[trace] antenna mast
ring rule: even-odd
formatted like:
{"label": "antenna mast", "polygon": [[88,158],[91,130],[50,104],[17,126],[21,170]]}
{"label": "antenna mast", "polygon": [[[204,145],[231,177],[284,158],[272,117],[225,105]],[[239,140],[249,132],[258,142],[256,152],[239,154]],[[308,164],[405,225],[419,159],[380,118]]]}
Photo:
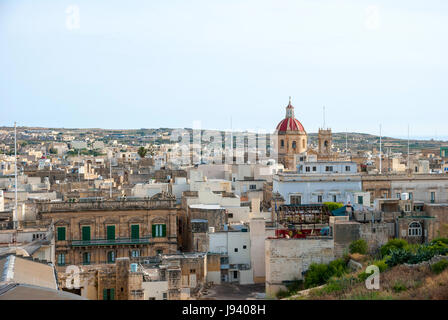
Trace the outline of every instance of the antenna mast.
{"label": "antenna mast", "polygon": [[14,145],[15,155],[14,159],[15,167],[15,206],[16,216],[18,215],[18,211],[17,213],[18,207],[18,199],[17,190],[18,186],[17,169],[17,135],[16,122],[14,122]]}
{"label": "antenna mast", "polygon": [[381,175],[382,172],[382,140],[381,127],[381,123],[380,126],[380,144],[379,159],[380,157],[379,162],[379,169]]}
{"label": "antenna mast", "polygon": [[410,139],[409,130],[410,132],[409,127],[409,123],[408,126],[408,136],[407,151],[407,165],[409,170],[410,164]]}
{"label": "antenna mast", "polygon": [[323,129],[325,129],[325,106],[323,106]]}

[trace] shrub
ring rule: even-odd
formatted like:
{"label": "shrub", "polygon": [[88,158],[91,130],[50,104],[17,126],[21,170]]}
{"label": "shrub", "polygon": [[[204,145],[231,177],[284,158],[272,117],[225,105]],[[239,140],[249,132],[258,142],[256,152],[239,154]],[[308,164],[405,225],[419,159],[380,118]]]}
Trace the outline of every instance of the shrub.
{"label": "shrub", "polygon": [[395,293],[400,293],[398,292],[406,291],[407,289],[406,285],[400,281],[396,281],[393,286],[392,288]]}
{"label": "shrub", "polygon": [[437,243],[440,242],[448,246],[448,238],[437,238],[433,240],[432,240],[430,244],[432,245]]}
{"label": "shrub", "polygon": [[276,297],[279,299],[285,298],[291,295],[287,292],[289,291],[283,290],[281,290],[276,293]]}
{"label": "shrub", "polygon": [[412,264],[416,264],[421,262],[430,260],[437,252],[437,251],[430,247],[426,246],[419,246],[415,252],[411,254],[407,262],[408,263]]}
{"label": "shrub", "polygon": [[381,260],[377,260],[372,263],[378,267],[380,272],[385,272],[388,267],[387,263],[386,263],[385,259]]}
{"label": "shrub", "polygon": [[390,256],[387,258],[386,263],[389,267],[392,267],[399,264],[407,263],[410,258],[411,258],[412,254],[412,253],[405,249],[396,249],[390,252]]}
{"label": "shrub", "polygon": [[305,275],[305,288],[309,288],[325,284],[330,278],[334,276],[339,277],[343,275],[343,274],[347,272],[347,263],[342,259],[337,259],[327,264],[319,264],[313,263],[308,270]]}
{"label": "shrub", "polygon": [[330,212],[340,208],[344,206],[343,205],[342,203],[330,202],[324,202],[323,204],[327,207]]}
{"label": "shrub", "polygon": [[366,241],[363,239],[358,239],[360,240],[353,241],[350,245],[349,247],[350,253],[354,253],[365,254],[367,253],[368,246]]}
{"label": "shrub", "polygon": [[408,244],[406,240],[402,239],[391,239],[393,240],[389,240],[386,244],[382,246],[380,250],[382,258],[391,253],[391,251],[398,249],[403,249],[407,248]]}
{"label": "shrub", "polygon": [[358,280],[362,282],[364,282],[369,276],[373,274],[373,270],[371,273],[367,273],[364,271],[358,275]]}
{"label": "shrub", "polygon": [[448,268],[448,260],[442,260],[436,263],[431,266],[431,270],[436,274],[440,274],[442,272],[446,269]]}

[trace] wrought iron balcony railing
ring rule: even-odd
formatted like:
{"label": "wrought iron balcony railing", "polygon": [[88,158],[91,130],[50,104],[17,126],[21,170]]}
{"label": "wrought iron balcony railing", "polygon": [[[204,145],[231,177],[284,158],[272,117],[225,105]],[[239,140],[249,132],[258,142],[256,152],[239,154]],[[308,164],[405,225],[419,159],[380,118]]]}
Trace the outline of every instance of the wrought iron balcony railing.
{"label": "wrought iron balcony railing", "polygon": [[97,246],[118,245],[141,244],[146,244],[150,243],[150,237],[146,237],[142,238],[128,238],[106,239],[102,239],[80,240],[72,240],[71,243],[72,246]]}

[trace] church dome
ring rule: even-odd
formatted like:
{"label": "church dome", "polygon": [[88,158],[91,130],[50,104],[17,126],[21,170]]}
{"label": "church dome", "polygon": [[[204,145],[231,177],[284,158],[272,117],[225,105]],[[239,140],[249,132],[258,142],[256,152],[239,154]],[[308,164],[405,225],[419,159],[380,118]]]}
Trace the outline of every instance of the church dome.
{"label": "church dome", "polygon": [[285,118],[281,121],[279,123],[275,129],[279,132],[294,131],[306,133],[304,128],[300,121],[295,118],[294,115],[294,108],[291,103],[291,98],[290,98],[288,106],[286,108],[286,114]]}

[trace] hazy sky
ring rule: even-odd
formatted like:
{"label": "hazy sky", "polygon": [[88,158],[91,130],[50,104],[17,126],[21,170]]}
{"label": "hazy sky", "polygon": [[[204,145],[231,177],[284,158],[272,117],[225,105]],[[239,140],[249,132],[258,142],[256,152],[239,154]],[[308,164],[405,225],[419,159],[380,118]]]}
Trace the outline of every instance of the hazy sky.
{"label": "hazy sky", "polygon": [[448,0],[345,1],[325,0],[237,0],[55,1],[40,1],[1,0],[0,5],[0,125],[12,125],[15,120],[23,126],[122,128],[192,127],[195,120],[201,121],[203,128],[229,129],[231,116],[234,129],[263,129],[272,131],[284,115],[288,97],[292,96],[296,116],[308,132],[315,132],[322,123],[322,106],[326,105],[326,122],[335,132],[347,130],[377,134],[381,121],[384,135],[406,136],[408,122],[411,127],[411,136],[448,136],[448,80]]}

